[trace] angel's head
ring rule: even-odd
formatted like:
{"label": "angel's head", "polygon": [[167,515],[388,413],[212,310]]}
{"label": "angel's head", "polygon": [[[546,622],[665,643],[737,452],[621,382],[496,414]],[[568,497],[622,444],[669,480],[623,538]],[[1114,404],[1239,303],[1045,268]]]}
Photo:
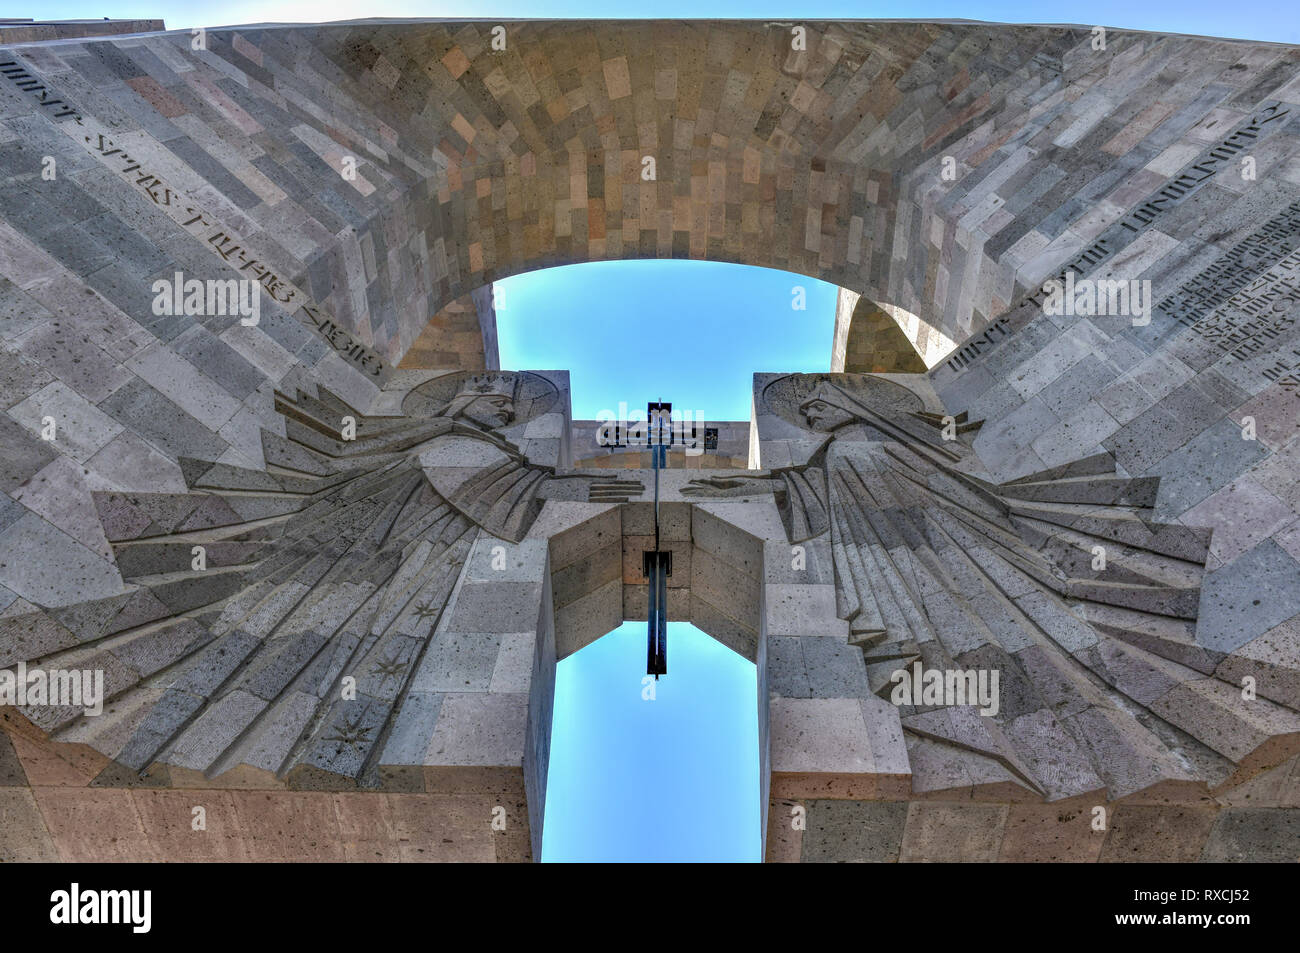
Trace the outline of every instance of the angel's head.
{"label": "angel's head", "polygon": [[514,403],[512,397],[500,394],[479,395],[462,409],[459,416],[485,429],[495,429],[509,424],[515,417]]}
{"label": "angel's head", "polygon": [[800,406],[800,410],[811,429],[829,433],[860,418],[852,408],[852,403],[840,389],[827,382],[821,382]]}
{"label": "angel's head", "polygon": [[514,400],[515,378],[509,375],[482,375],[468,378],[443,412],[444,416],[466,421],[484,430],[491,430],[505,426],[515,419],[515,405]]}

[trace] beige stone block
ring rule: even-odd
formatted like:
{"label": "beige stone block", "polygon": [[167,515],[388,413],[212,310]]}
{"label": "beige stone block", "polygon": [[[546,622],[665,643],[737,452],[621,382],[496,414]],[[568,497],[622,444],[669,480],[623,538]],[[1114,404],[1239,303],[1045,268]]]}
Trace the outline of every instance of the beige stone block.
{"label": "beige stone block", "polygon": [[1007,805],[966,804],[914,801],[909,806],[899,862],[992,862],[997,860],[1008,809]]}
{"label": "beige stone block", "polygon": [[45,741],[39,741],[27,736],[14,733],[9,736],[30,785],[34,787],[62,786],[75,787],[86,787],[104,768],[110,759],[87,745],[77,744],[61,744]]}
{"label": "beige stone block", "polygon": [[553,570],[551,576],[552,591],[555,609],[560,609],[620,578],[621,574],[623,550],[619,539],[611,539],[608,544],[560,569]]}
{"label": "beige stone block", "polygon": [[[720,608],[699,591],[692,589],[690,593],[690,613],[687,619],[702,631],[752,662],[756,662],[759,634],[757,618],[747,621],[734,619],[728,611]],[[679,602],[673,597],[684,590],[669,589],[670,620],[674,618],[674,612]]]}
{"label": "beige stone block", "polygon": [[17,787],[11,788],[0,788],[0,862],[8,863],[57,862],[60,858],[31,791],[26,788]]}
{"label": "beige stone block", "polygon": [[237,812],[244,847],[251,862],[330,862],[343,860],[344,856],[333,794],[326,792],[259,792],[237,791],[230,794]]}
{"label": "beige stone block", "polygon": [[760,577],[748,574],[740,567],[698,546],[693,553],[691,563],[691,586],[693,594],[719,608],[724,614],[756,630],[760,627],[759,614],[762,586]]}
{"label": "beige stone block", "polygon": [[[774,530],[764,514],[765,507],[761,505],[732,504],[724,509],[720,505],[696,506],[692,519],[692,534],[697,549],[706,551],[725,561],[744,574],[757,576],[762,572],[763,538],[781,538],[774,534],[770,536],[757,535],[749,530],[760,530],[766,533]],[[742,520],[750,525],[744,528],[732,520]]]}
{"label": "beige stone block", "polygon": [[[240,862],[248,859],[234,799],[229,792],[213,790],[156,790],[138,789],[130,792],[144,830],[148,836],[158,857],[167,861],[190,862]],[[203,828],[194,829],[201,817]],[[196,815],[194,808],[202,808],[202,815]]]}
{"label": "beige stone block", "polygon": [[344,860],[360,862],[395,862],[401,860],[401,850],[397,834],[392,823],[390,798],[379,792],[343,792],[332,795]]}
{"label": "beige stone block", "polygon": [[62,860],[72,862],[150,862],[161,859],[144,829],[130,789],[51,787],[32,790]]}
{"label": "beige stone block", "polygon": [[801,861],[802,840],[803,830],[794,828],[792,810],[798,806],[806,811],[806,806],[799,801],[787,798],[772,798],[769,802],[765,851],[765,863],[797,863]]}
{"label": "beige stone block", "polygon": [[389,801],[393,828],[402,862],[495,862],[496,852],[491,828],[492,810],[497,804],[492,797],[479,795],[385,794]]}
{"label": "beige stone block", "polygon": [[1119,804],[1109,816],[1109,830],[1099,858],[1103,862],[1134,862],[1189,863],[1197,860],[1217,816],[1217,809],[1175,806]]}
{"label": "beige stone block", "polygon": [[1050,804],[1016,803],[1009,805],[998,861],[1015,863],[1032,862],[1056,863],[1069,862],[1094,862],[1098,859],[1106,836],[1105,832],[1093,830],[1093,801],[1074,799]]}
{"label": "beige stone block", "polygon": [[548,501],[529,533],[529,538],[549,538],[551,572],[564,568],[621,538],[620,508],[614,505],[552,501]]}

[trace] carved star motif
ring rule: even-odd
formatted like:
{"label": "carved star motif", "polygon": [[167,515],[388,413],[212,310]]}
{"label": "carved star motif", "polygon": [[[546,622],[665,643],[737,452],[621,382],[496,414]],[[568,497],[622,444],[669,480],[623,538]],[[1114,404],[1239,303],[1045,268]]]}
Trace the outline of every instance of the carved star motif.
{"label": "carved star motif", "polygon": [[389,678],[399,678],[405,674],[409,667],[409,661],[403,660],[395,654],[392,658],[386,658],[378,662],[372,667],[370,674],[380,676],[381,687]]}
{"label": "carved star motif", "polygon": [[335,742],[350,747],[358,754],[363,754],[362,746],[370,743],[370,733],[373,727],[361,725],[361,715],[345,718],[335,735],[326,737],[325,740]]}

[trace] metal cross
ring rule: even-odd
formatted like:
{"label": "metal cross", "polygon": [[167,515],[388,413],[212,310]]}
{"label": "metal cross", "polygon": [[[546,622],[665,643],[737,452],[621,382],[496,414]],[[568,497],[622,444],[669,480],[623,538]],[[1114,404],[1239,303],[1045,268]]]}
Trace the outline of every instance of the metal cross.
{"label": "metal cross", "polygon": [[659,511],[659,472],[666,464],[667,445],[663,440],[663,428],[665,421],[671,421],[671,402],[648,403],[647,434],[651,446],[654,475],[654,513],[655,543],[654,550],[644,552],[644,572],[648,580],[648,650],[647,673],[656,677],[666,673],[667,635],[667,579],[671,574],[671,552],[661,550]]}

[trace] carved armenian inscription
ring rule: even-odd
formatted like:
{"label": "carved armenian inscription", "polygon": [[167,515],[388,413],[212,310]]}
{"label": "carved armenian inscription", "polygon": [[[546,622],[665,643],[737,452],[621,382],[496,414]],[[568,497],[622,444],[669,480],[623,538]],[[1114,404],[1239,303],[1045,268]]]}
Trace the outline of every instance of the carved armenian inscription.
{"label": "carved armenian inscription", "polygon": [[1005,318],[999,318],[979,335],[969,340],[945,362],[947,367],[954,371],[962,370],[978,357],[985,349],[990,348],[1004,339],[1008,334],[1009,321]]}
{"label": "carved armenian inscription", "polygon": [[1275,361],[1262,372],[1264,377],[1271,382],[1276,384],[1295,395],[1300,395],[1300,347],[1294,347]]}
{"label": "carved armenian inscription", "polygon": [[[1053,278],[1062,285],[1070,273],[1081,278],[1128,246],[1164,213],[1185,201],[1218,172],[1233,167],[1240,155],[1290,121],[1291,107],[1279,101],[1268,101],[1216,145],[1207,149],[1123,218],[1109,226],[1085,249],[1063,267]],[[942,367],[959,374],[1003,341],[1010,332],[1028,323],[1046,298],[1047,293],[1040,285],[1006,312],[1012,326],[993,326],[969,352],[964,348],[952,356]],[[1217,298],[1211,305],[1207,300],[1199,308],[1199,316],[1207,315],[1259,273],[1260,269],[1247,273],[1224,295],[1224,285],[1210,276],[1218,268],[1219,274],[1237,276],[1238,271],[1229,255],[1207,270],[1207,282],[1204,292]],[[1199,291],[1190,282],[1158,307],[1166,313],[1177,313],[1179,298],[1190,303],[1196,300]],[[1229,335],[1233,348],[1250,345],[1256,334],[1263,335],[1259,340],[1268,340],[1269,329],[1261,327],[1238,339]],[[1264,257],[1265,267],[1295,249],[1294,243],[1275,254]],[[1257,234],[1265,244],[1276,239],[1266,227]],[[1295,226],[1279,223],[1274,230],[1289,233]],[[1273,327],[1274,338],[1284,329]],[[1025,311],[1031,305],[1035,311]]]}
{"label": "carved armenian inscription", "polygon": [[51,114],[55,118],[74,116],[77,122],[81,121],[80,115],[65,101],[54,96],[53,91],[46,86],[44,82],[27,71],[25,67],[13,60],[0,62],[0,75],[4,76],[19,89],[36,97],[37,102],[43,107],[53,108],[57,106],[62,107]]}
{"label": "carved armenian inscription", "polygon": [[1163,301],[1156,308],[1214,344],[1233,360],[1245,361],[1274,344],[1294,327],[1300,303],[1300,202],[1296,202],[1246,238]]}
{"label": "carved armenian inscription", "polygon": [[[1057,281],[1064,282],[1067,272],[1072,271],[1080,278],[1088,270],[1127,247],[1162,214],[1185,201],[1218,172],[1234,163],[1237,156],[1285,124],[1290,115],[1290,108],[1279,101],[1270,101],[1263,104],[1255,114],[1212,148],[1206,150],[1122,219],[1104,230],[1094,244],[1056,276]],[[1040,304],[1047,293],[1040,287],[1023,300]]]}
{"label": "carved armenian inscription", "polygon": [[49,99],[53,92],[25,66],[11,61],[0,65],[0,72],[28,93],[40,93],[41,105],[64,106],[52,118],[73,117],[75,122],[60,125],[68,135],[78,141],[102,162],[146,196],[228,265],[247,277],[255,277],[269,296],[292,313],[360,371],[381,380],[387,377],[388,369],[380,355],[339,326],[329,313],[311,303],[309,298],[289,280],[276,272],[272,265],[259,256],[237,235],[180,192],[168,186],[164,179],[137,160],[111,138],[110,131],[94,120],[80,114],[62,99]]}

